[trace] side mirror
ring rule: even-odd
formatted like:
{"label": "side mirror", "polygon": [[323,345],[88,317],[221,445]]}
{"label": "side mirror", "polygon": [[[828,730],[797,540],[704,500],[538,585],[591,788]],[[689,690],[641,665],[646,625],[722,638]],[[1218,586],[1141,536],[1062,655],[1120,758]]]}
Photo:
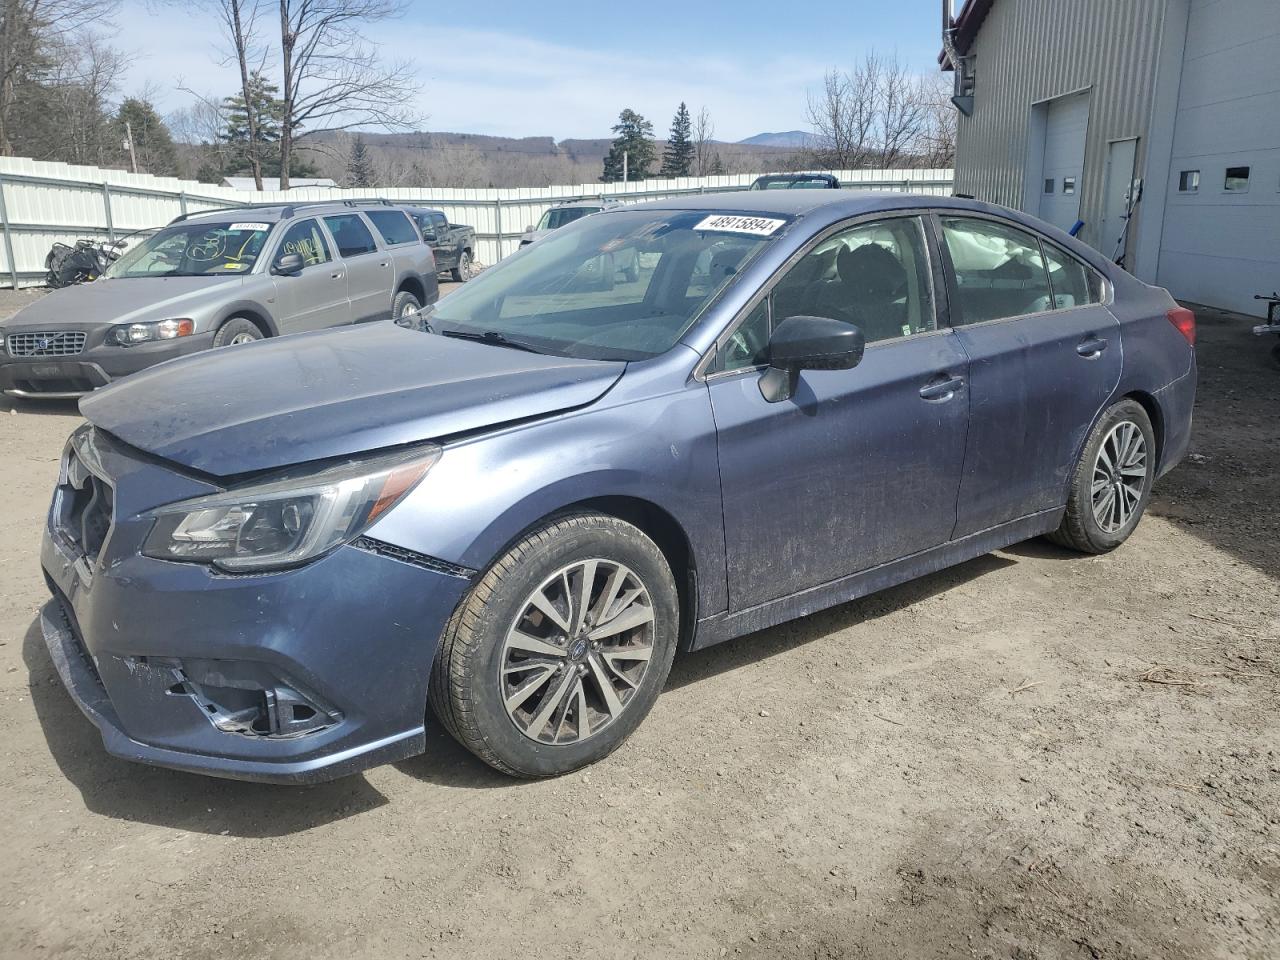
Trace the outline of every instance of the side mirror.
{"label": "side mirror", "polygon": [[804,369],[837,370],[853,368],[861,362],[865,347],[865,336],[857,326],[830,318],[809,316],[794,316],[783,320],[774,330],[769,343],[770,366],[760,381],[760,390],[765,400],[772,403],[789,399],[794,395],[800,371]]}
{"label": "side mirror", "polygon": [[305,264],[301,254],[294,252],[284,254],[277,258],[272,267],[272,273],[278,275],[296,275],[301,272]]}
{"label": "side mirror", "polygon": [[525,230],[526,233],[532,233],[535,228],[531,225],[526,225]]}
{"label": "side mirror", "polygon": [[428,231],[424,231],[422,235],[424,242],[431,243],[437,242],[437,234]]}

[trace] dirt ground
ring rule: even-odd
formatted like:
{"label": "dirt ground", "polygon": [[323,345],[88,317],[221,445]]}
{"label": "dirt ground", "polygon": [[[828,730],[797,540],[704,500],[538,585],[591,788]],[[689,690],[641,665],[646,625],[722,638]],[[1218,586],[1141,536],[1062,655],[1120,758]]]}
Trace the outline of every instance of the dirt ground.
{"label": "dirt ground", "polygon": [[835,958],[1280,958],[1280,420],[1280,375],[1243,319],[1201,311],[1201,393],[1191,458],[1158,485],[1151,510],[1130,543],[1110,556],[1086,559],[1034,541],[858,602],[677,660],[666,692],[630,743],[590,771],[549,782],[516,783],[489,770],[437,731],[425,756],[317,788],[280,788],[206,779],[113,761],[57,681],[34,619],[46,593],[37,566],[38,539],[63,440],[78,420],[73,406],[0,405],[0,738],[6,759],[0,774],[0,954],[6,957],[173,958],[348,957]]}

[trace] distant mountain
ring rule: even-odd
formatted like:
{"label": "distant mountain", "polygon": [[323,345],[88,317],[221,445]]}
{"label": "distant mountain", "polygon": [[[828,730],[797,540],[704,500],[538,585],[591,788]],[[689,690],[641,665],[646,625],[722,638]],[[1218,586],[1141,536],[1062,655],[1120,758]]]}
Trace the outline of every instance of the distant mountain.
{"label": "distant mountain", "polygon": [[804,131],[794,130],[783,132],[764,132],[737,142],[743,145],[788,148],[798,148],[808,145],[812,135]]}

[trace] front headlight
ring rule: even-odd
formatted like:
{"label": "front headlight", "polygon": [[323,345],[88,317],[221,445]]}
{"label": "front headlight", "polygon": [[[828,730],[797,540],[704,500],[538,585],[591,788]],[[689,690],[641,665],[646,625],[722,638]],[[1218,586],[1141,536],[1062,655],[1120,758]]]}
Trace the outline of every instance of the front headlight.
{"label": "front headlight", "polygon": [[107,341],[124,346],[150,341],[174,339],[192,335],[195,327],[194,320],[187,318],[176,318],[159,321],[124,324],[113,327]]}
{"label": "front headlight", "polygon": [[142,554],[157,559],[209,563],[228,571],[239,572],[280,568],[307,562],[358,536],[404,497],[421,480],[440,455],[440,447],[431,445],[398,453],[335,466],[307,474],[280,475],[269,481],[166,506],[151,512],[156,521],[143,546]]}

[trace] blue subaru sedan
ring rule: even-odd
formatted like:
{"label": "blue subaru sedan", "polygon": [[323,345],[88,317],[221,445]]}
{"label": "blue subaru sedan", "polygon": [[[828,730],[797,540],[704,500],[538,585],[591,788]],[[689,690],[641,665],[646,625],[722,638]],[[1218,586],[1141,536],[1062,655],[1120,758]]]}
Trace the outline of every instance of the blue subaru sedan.
{"label": "blue subaru sedan", "polygon": [[1116,549],[1138,524],[1155,483],[1187,450],[1196,378],[1193,314],[1054,227],[1009,210],[957,198],[829,191],[758,191],[661,201],[586,217],[510,257],[436,305],[401,321],[266,341],[167,363],[94,393],[80,403],[88,422],[69,438],[43,541],[42,562],[53,597],[41,615],[47,645],[64,683],[117,757],[225,777],[284,782],[320,781],[424,751],[426,725],[437,720],[482,760],[515,777],[555,776],[600,759],[621,745],[655,703],[675,656],[835,605],[1037,535],[1089,554]]}

